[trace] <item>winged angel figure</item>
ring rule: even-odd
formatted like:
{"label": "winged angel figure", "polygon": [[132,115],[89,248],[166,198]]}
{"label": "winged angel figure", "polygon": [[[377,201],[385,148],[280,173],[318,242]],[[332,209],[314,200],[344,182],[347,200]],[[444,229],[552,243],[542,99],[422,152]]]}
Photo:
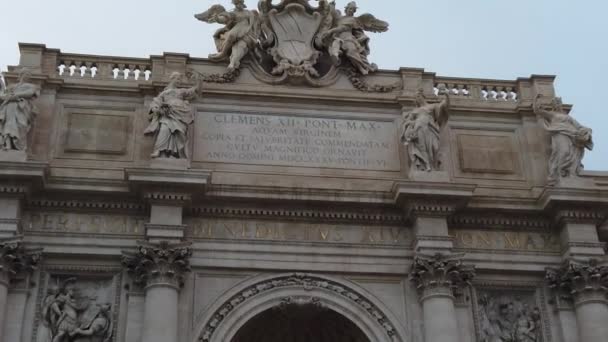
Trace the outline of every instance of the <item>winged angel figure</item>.
{"label": "winged angel figure", "polygon": [[206,23],[217,23],[225,25],[214,33],[215,42],[218,52],[209,56],[209,60],[217,61],[229,60],[228,72],[233,72],[239,68],[241,60],[251,51],[255,50],[260,34],[260,24],[259,15],[257,11],[248,10],[243,0],[231,0],[235,8],[231,11],[227,11],[221,4],[214,5],[208,10],[202,13],[195,15],[195,18]]}
{"label": "winged angel figure", "polygon": [[[335,2],[323,7],[327,9],[327,12],[317,40],[317,44],[326,48],[335,65],[339,65],[344,55],[363,76],[378,70],[377,65],[369,62],[367,57],[370,53],[369,43],[370,39],[365,33],[365,31],[378,33],[388,31],[389,25],[387,22],[378,19],[371,14],[364,14],[358,17],[355,16],[358,7],[355,1],[348,3],[345,9],[345,15],[335,8]],[[321,0],[320,4],[326,3],[326,0]]]}

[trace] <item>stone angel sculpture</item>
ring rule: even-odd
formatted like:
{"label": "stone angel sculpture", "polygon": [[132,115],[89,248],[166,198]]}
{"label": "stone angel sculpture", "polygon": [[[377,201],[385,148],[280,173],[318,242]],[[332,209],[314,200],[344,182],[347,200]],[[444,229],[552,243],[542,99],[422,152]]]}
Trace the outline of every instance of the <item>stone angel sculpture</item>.
{"label": "stone angel sculpture", "polygon": [[231,11],[227,11],[221,4],[214,5],[208,10],[202,13],[195,15],[195,18],[203,22],[223,24],[225,26],[217,30],[214,35],[215,42],[218,52],[214,54],[209,55],[209,59],[213,61],[220,61],[229,60],[228,72],[233,72],[239,69],[241,61],[250,51],[254,51],[257,44],[260,33],[260,24],[259,15],[257,11],[248,10],[243,0],[231,0],[235,8]]}
{"label": "stone angel sculpture", "polygon": [[316,44],[326,48],[335,65],[340,65],[343,56],[349,61],[357,71],[364,75],[377,71],[378,66],[368,61],[368,56],[370,53],[369,38],[365,32],[387,32],[390,25],[386,22],[378,19],[370,14],[364,14],[358,17],[355,16],[358,7],[354,1],[348,3],[345,8],[345,13],[343,16],[339,11],[335,9],[335,1],[328,5],[326,0],[321,0],[319,6],[327,10],[327,12]]}
{"label": "stone angel sculpture", "polygon": [[439,95],[444,95],[445,99],[439,103],[430,104],[427,101],[421,89],[416,96],[416,105],[417,107],[408,112],[404,113],[401,131],[401,141],[407,147],[411,168],[420,171],[437,171],[440,167],[440,160],[439,155],[441,131],[449,119],[450,98],[448,89],[440,88]]}
{"label": "stone angel sculpture", "polygon": [[197,80],[197,84],[190,88],[179,88],[179,83],[183,75],[177,72],[171,74],[169,83],[165,89],[152,101],[149,112],[151,122],[143,134],[148,135],[155,135],[155,142],[151,158],[163,158],[188,159],[187,147],[189,126],[194,122],[194,118],[191,106],[190,101],[196,99],[202,89],[202,80]]}
{"label": "stone angel sculpture", "polygon": [[37,109],[34,103],[36,99],[40,96],[40,89],[35,85],[29,82],[32,74],[26,69],[22,69],[19,74],[19,81],[5,88],[2,82],[0,88],[0,150],[26,151],[27,147],[27,137],[37,113]]}
{"label": "stone angel sculpture", "polygon": [[534,101],[533,106],[534,111],[538,116],[542,118],[545,130],[549,132],[551,136],[551,153],[549,161],[549,168],[548,185],[555,185],[561,178],[576,177],[582,169],[582,160],[586,149],[593,150],[592,129],[584,126],[579,123],[564,110],[562,102],[560,98],[556,98],[552,100],[550,109],[540,103],[541,94],[538,94]]}

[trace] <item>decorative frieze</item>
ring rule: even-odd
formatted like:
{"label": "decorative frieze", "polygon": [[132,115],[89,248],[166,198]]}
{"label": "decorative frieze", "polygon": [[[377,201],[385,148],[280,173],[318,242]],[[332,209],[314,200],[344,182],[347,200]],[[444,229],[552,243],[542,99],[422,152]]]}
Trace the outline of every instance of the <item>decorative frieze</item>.
{"label": "decorative frieze", "polygon": [[148,244],[140,245],[136,253],[132,254],[125,253],[123,257],[123,264],[132,276],[135,284],[144,287],[148,287],[158,285],[165,285],[180,288],[184,283],[185,275],[191,270],[189,261],[192,251],[188,246],[190,244],[178,244],[172,245],[166,242],[162,242],[159,244]]}
{"label": "decorative frieze", "polygon": [[15,277],[21,274],[25,274],[35,270],[41,256],[41,252],[37,250],[27,250],[19,239],[11,239],[9,240],[0,240],[0,285],[9,286],[11,280]]}
{"label": "decorative frieze", "polygon": [[475,271],[474,266],[464,264],[462,260],[464,255],[460,254],[448,255],[438,253],[434,255],[418,255],[415,259],[410,272],[411,278],[421,295],[421,301],[433,296],[453,296],[453,290],[471,285],[471,281],[475,275]]}
{"label": "decorative frieze", "polygon": [[553,290],[555,295],[560,299],[573,300],[576,306],[591,302],[599,302],[608,303],[606,296],[608,293],[608,266],[601,264],[599,260],[595,259],[590,259],[586,261],[580,261],[572,259],[566,261],[562,267],[558,269],[551,268],[547,269],[546,279],[549,287]]}

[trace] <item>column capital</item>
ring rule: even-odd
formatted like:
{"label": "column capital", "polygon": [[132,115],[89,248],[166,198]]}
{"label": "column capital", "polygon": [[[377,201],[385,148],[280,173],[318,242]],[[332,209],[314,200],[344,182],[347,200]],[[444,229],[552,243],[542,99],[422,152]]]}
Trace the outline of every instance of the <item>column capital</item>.
{"label": "column capital", "polygon": [[569,259],[559,268],[548,268],[546,275],[547,284],[555,293],[560,298],[573,300],[575,307],[590,302],[600,302],[608,304],[608,266],[600,263],[598,259],[577,260],[573,259]]}
{"label": "column capital", "polygon": [[147,288],[154,286],[164,286],[173,287],[179,289],[183,286],[185,275],[191,270],[189,260],[192,254],[190,243],[171,244],[167,242],[163,242],[156,244],[141,242],[135,253],[123,253],[123,264],[131,275],[135,284]]}
{"label": "column capital", "polygon": [[463,260],[464,254],[442,254],[438,253],[433,255],[428,255],[420,254],[415,257],[410,273],[410,279],[415,283],[420,295],[420,300],[423,301],[431,297],[440,296],[446,296],[453,297],[453,290],[470,285],[475,275],[475,268],[471,265],[464,265]]}
{"label": "column capital", "polygon": [[11,239],[4,239],[0,240],[0,283],[8,287],[11,280],[20,275],[29,273],[35,270],[41,257],[41,250],[27,250],[20,238],[13,238]]}

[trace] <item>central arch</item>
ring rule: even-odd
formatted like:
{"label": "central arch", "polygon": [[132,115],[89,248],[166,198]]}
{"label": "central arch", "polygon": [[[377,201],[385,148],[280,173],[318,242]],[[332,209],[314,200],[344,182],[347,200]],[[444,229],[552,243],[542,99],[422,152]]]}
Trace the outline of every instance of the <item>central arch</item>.
{"label": "central arch", "polygon": [[357,326],[343,316],[332,310],[325,308],[322,304],[312,302],[294,303],[288,302],[258,314],[244,325],[230,342],[298,342],[302,341],[327,342],[371,342]]}
{"label": "central arch", "polygon": [[[311,310],[311,305],[336,318],[355,335],[355,342],[405,342],[405,333],[395,316],[374,297],[353,283],[346,280],[325,276],[296,273],[260,276],[244,281],[222,296],[202,315],[194,332],[198,342],[251,342],[242,339],[255,323],[262,319],[266,321],[273,311],[287,308],[291,313],[304,315]],[[301,309],[295,309],[298,305]]]}

